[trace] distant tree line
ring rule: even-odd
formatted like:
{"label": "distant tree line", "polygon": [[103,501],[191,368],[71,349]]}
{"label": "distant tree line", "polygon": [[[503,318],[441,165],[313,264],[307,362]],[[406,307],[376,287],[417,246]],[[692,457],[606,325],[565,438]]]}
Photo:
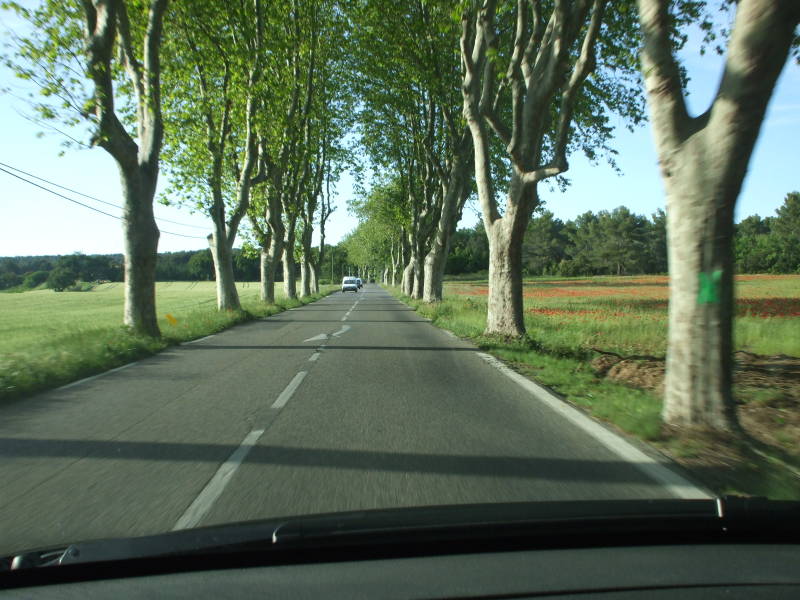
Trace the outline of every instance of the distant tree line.
{"label": "distant tree line", "polygon": [[735,245],[735,257],[739,272],[756,273],[800,273],[800,192],[795,191],[787,195],[782,206],[776,210],[776,216],[763,218],[757,215],[753,215],[743,220],[736,226]]}
{"label": "distant tree line", "polygon": [[[610,211],[587,212],[565,223],[546,210],[536,213],[527,227],[523,245],[523,270],[526,276],[552,275],[563,276],[650,274],[667,273],[666,214],[660,209],[649,217],[638,215],[623,206]],[[791,192],[773,217],[749,216],[735,226],[736,267],[739,273],[800,273],[800,192]],[[78,281],[123,281],[122,254],[90,255],[76,253],[62,256],[25,256],[0,258],[0,290],[12,288],[31,289],[43,284],[54,289],[66,289]],[[446,266],[448,276],[488,271],[490,248],[481,222],[473,227],[454,232]],[[194,281],[215,279],[210,250],[159,253],[156,268],[157,281]],[[333,267],[333,279],[353,271],[345,243],[338,246],[326,246],[327,261],[320,265],[320,276],[327,281]],[[234,274],[237,281],[259,281],[259,258],[252,252],[233,249]],[[282,281],[282,269],[277,269],[278,281]]]}
{"label": "distant tree line", "polygon": [[[78,281],[89,282],[109,281],[114,282],[123,282],[123,258],[122,254],[94,255],[76,253],[62,256],[25,256],[0,258],[0,290],[12,288],[23,289],[32,289],[43,284],[58,291],[69,288]],[[214,280],[214,274],[212,258],[209,249],[197,251],[186,251],[159,253],[156,267],[156,281],[183,281]],[[259,277],[259,258],[235,248],[233,254],[234,273],[238,281],[257,281]]]}
{"label": "distant tree line", "polygon": [[[75,253],[69,255],[0,257],[0,290],[15,289],[22,291],[35,288],[43,284],[58,291],[70,288],[77,282],[123,281],[123,254],[91,255]],[[158,253],[156,268],[156,281],[193,281],[214,280],[214,267],[210,249]],[[332,272],[334,280],[354,270],[349,264],[346,250],[342,247],[325,244],[325,263],[319,265],[320,283],[328,283]],[[233,268],[236,281],[259,281],[260,275],[259,257],[256,252],[234,248],[233,253]],[[276,272],[276,282],[283,282],[283,269],[280,260]],[[295,265],[296,272],[300,274],[300,265]]]}
{"label": "distant tree line", "polygon": [[[527,276],[550,275],[566,276],[651,274],[667,272],[666,214],[660,209],[649,217],[635,214],[622,206],[611,211],[587,212],[572,220],[564,222],[554,217],[552,212],[543,210],[532,218],[527,228],[523,244],[523,271]],[[741,273],[800,273],[800,191],[788,194],[774,217],[749,216],[735,226],[736,269]],[[454,234],[446,268],[446,274],[457,275],[488,270],[490,248],[481,222],[474,227],[459,230]]]}
{"label": "distant tree line", "polygon": [[122,281],[122,254],[104,255],[89,255],[75,253],[70,255],[56,256],[24,256],[0,258],[0,289],[18,288],[31,289],[43,284],[57,291],[61,291],[73,285],[78,281]]}

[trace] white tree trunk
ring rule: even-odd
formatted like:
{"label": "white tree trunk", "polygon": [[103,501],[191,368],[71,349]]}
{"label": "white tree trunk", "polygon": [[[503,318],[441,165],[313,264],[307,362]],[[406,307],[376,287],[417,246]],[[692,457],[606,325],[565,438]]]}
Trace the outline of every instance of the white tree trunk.
{"label": "white tree trunk", "polygon": [[668,180],[667,221],[670,285],[668,344],[663,418],[666,422],[678,425],[704,425],[723,430],[735,429],[737,422],[732,395],[733,250],[733,209],[735,198],[724,198],[724,191],[707,180],[706,164],[687,153],[682,161],[676,156],[672,163],[675,175]]}
{"label": "white tree trunk", "polygon": [[401,266],[402,246],[400,243],[396,252],[392,255],[391,274],[391,286],[398,286],[400,282],[398,281],[401,276]]}
{"label": "white tree trunk", "polygon": [[211,251],[215,274],[217,305],[218,310],[240,310],[241,306],[236,287],[233,267],[232,252],[227,242],[219,239],[219,231],[208,236],[209,247]]}
{"label": "white tree trunk", "polygon": [[309,273],[311,280],[311,289],[312,293],[317,294],[320,292],[318,267],[315,264],[311,263],[309,267]]}
{"label": "white tree trunk", "polygon": [[[535,185],[522,185],[518,178],[512,176],[509,195],[515,197],[515,202],[509,202],[506,212],[503,217],[486,226],[489,244],[489,293],[487,303],[487,320],[486,333],[515,337],[522,337],[525,333],[522,287],[522,248],[525,230],[530,216],[530,207],[535,206],[538,201]],[[522,195],[529,195],[526,199]]]}
{"label": "white tree trunk", "polygon": [[304,255],[300,262],[300,296],[305,297],[311,295],[311,286],[310,267],[308,261]]}
{"label": "white tree trunk", "polygon": [[465,191],[467,174],[470,170],[472,157],[470,156],[471,136],[470,131],[465,131],[453,159],[438,221],[433,237],[430,250],[424,259],[424,278],[423,301],[428,302],[441,302],[443,295],[443,284],[445,268],[450,246],[451,237],[456,229],[466,197]]}
{"label": "white tree trunk", "polygon": [[489,292],[487,304],[487,318],[486,333],[515,337],[519,337],[525,334],[521,275],[522,247],[522,237],[509,234],[503,221],[495,223],[489,238]]}
{"label": "white tree trunk", "polygon": [[407,264],[402,273],[401,290],[404,295],[411,296],[413,291],[414,273],[414,269],[413,260]]}
{"label": "white tree trunk", "polygon": [[126,218],[123,222],[124,242],[124,324],[138,332],[155,337],[161,336],[156,316],[156,289],[155,274],[159,233],[153,214],[152,203],[158,171],[150,181],[141,181],[145,176],[140,170],[137,174],[127,175],[120,168],[125,205],[125,214]]}
{"label": "white tree trunk", "polygon": [[443,290],[444,274],[448,248],[434,243],[433,247],[425,258],[424,275],[423,301],[430,303],[433,302],[441,302],[443,297]]}
{"label": "white tree trunk", "polygon": [[262,301],[269,302],[269,293],[267,287],[268,274],[270,266],[270,260],[268,251],[262,248],[260,251],[260,297]]}
{"label": "white tree trunk", "polygon": [[[122,3],[83,2],[84,24],[84,64],[81,58],[74,58],[82,64],[80,69],[91,82],[92,96],[91,111],[96,127],[92,133],[93,141],[113,157],[119,169],[124,198],[123,226],[124,238],[124,292],[123,323],[138,333],[154,337],[161,336],[156,316],[155,275],[159,234],[152,207],[158,181],[160,153],[163,137],[163,125],[161,109],[161,71],[160,54],[164,14],[167,9],[168,0],[156,0],[149,3],[145,33],[142,39],[133,41],[129,27],[119,27],[120,20],[128,11]],[[115,74],[126,74],[134,104],[136,119],[136,140],[123,123],[125,119],[116,110]]]}
{"label": "white tree trunk", "polygon": [[261,299],[270,304],[275,304],[275,282],[277,269],[283,250],[282,236],[273,234],[265,258],[262,250],[262,266],[261,273],[262,277],[261,286]]}
{"label": "white tree trunk", "polygon": [[678,63],[674,59],[668,5],[662,0],[639,0],[639,12],[645,39],[642,63],[654,136],[667,197],[667,224],[670,284],[669,326],[663,419],[669,424],[705,426],[720,430],[737,431],[739,427],[732,395],[733,254],[732,249],[734,208],[774,85],[789,55],[800,15],[800,4],[793,0],[741,0],[737,5],[734,25],[729,41],[725,69],[716,96],[705,114],[691,118],[686,108]]}

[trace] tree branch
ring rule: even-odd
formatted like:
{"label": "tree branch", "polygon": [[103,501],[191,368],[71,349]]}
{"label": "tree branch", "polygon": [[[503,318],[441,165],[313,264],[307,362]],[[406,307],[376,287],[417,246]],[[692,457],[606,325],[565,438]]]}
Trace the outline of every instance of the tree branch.
{"label": "tree branch", "polygon": [[145,105],[143,109],[145,127],[142,127],[140,164],[147,165],[152,169],[158,169],[158,158],[163,137],[163,125],[161,105],[160,82],[161,73],[160,64],[160,49],[162,37],[163,20],[168,4],[168,0],[151,0],[144,43],[144,99]]}
{"label": "tree branch", "polygon": [[532,30],[526,47],[521,66],[525,80],[525,86],[530,88],[533,63],[540,47],[544,33],[545,26],[542,17],[541,4],[541,0],[529,0],[532,17]]}
{"label": "tree branch", "polygon": [[580,54],[576,62],[565,91],[563,92],[554,152],[554,164],[566,171],[568,167],[566,155],[566,150],[570,127],[574,111],[574,107],[578,92],[589,74],[594,70],[596,65],[595,48],[607,0],[593,0],[591,19],[583,41]]}
{"label": "tree branch", "polygon": [[140,113],[143,107],[142,101],[145,96],[142,67],[136,57],[131,36],[129,19],[125,2],[118,2],[117,19],[119,35],[119,44],[121,61],[135,92],[137,108],[140,112],[138,121],[141,123],[144,115]]}
{"label": "tree branch", "polygon": [[82,0],[86,18],[86,43],[90,75],[94,86],[95,112],[98,122],[98,129],[93,136],[92,143],[104,147],[124,169],[133,169],[136,165],[137,145],[125,129],[115,113],[113,79],[111,69],[111,60],[116,33],[116,10],[118,2],[111,0]]}
{"label": "tree branch", "polygon": [[665,133],[664,142],[671,148],[675,148],[682,140],[689,121],[689,117],[685,103],[678,65],[672,53],[672,42],[670,34],[669,0],[637,0],[644,41],[641,59],[647,93],[650,100],[650,108],[654,126]]}
{"label": "tree branch", "polygon": [[[488,135],[483,117],[478,109],[479,101],[479,82],[477,74],[486,58],[486,46],[480,26],[481,17],[468,7],[464,7],[462,14],[462,32],[460,42],[462,62],[466,67],[463,75],[462,92],[464,103],[464,112],[473,140],[473,145],[476,183],[483,214],[487,227],[501,217],[492,188],[490,154]],[[476,24],[474,30],[471,24],[474,18]]]}

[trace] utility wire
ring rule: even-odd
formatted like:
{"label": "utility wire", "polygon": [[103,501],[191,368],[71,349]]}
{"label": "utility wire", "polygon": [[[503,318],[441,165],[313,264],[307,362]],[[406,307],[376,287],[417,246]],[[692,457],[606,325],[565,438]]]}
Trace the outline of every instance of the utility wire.
{"label": "utility wire", "polygon": [[[120,209],[124,207],[117,205],[78,191],[56,183],[2,162],[0,162],[0,166],[7,168],[46,183],[53,186],[70,192],[94,201]],[[185,227],[207,230],[206,227],[191,225],[182,223],[159,217],[154,217],[158,220]]]}
{"label": "utility wire", "polygon": [[[122,221],[126,220],[125,218],[114,215],[73,199],[40,185],[12,172],[0,167],[0,171],[12,176],[18,179],[36,187],[68,201],[102,214]],[[171,232],[159,229],[161,233],[187,238],[198,239],[206,239],[200,236],[194,236]]]}

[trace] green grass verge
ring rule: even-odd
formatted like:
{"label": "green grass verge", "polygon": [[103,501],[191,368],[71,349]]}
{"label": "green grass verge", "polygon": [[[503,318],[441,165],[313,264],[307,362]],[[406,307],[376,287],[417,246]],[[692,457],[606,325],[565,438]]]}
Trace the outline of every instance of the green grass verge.
{"label": "green grass verge", "polygon": [[[728,436],[723,436],[693,431],[693,435],[684,433],[666,437],[656,443],[656,447],[679,460],[705,485],[719,495],[734,495],[759,496],[779,500],[800,500],[800,466],[795,458],[755,441]],[[723,458],[710,465],[704,458],[710,452],[720,452]]]}
{"label": "green grass verge", "polygon": [[[657,448],[679,459],[702,482],[715,493],[763,496],[775,499],[800,499],[800,479],[789,471],[793,465],[764,447],[759,454],[752,444],[735,439],[717,440],[702,434],[675,436],[663,433],[661,414],[662,401],[656,394],[596,377],[588,363],[593,354],[578,343],[574,332],[559,332],[555,327],[544,330],[529,328],[527,337],[520,340],[510,340],[483,335],[486,319],[486,299],[454,296],[447,297],[441,303],[429,304],[404,296],[398,288],[386,287],[388,291],[440,327],[469,340],[482,349],[507,362],[517,370],[550,389],[566,400],[582,408],[595,418],[608,422],[628,433],[653,444]],[[713,452],[721,444],[727,444],[734,457],[727,466],[694,464],[691,459]],[[765,391],[763,396],[753,400],[765,402],[773,398]]]}
{"label": "green grass verge", "polygon": [[[159,284],[159,322],[163,337],[158,339],[137,335],[125,327],[105,325],[110,314],[118,323],[121,311],[121,294],[107,295],[98,302],[94,292],[79,293],[42,291],[48,297],[31,299],[25,312],[19,306],[16,315],[4,312],[0,324],[3,340],[0,346],[0,401],[23,397],[105,371],[156,353],[170,346],[218,332],[240,323],[262,318],[315,301],[335,290],[337,286],[323,286],[322,293],[297,300],[278,299],[275,304],[265,304],[258,299],[257,293],[242,294],[242,311],[217,312],[212,298],[186,293],[169,295],[163,288],[169,288],[171,283],[182,289],[198,286],[184,283],[167,282]],[[58,320],[51,326],[37,326],[31,321],[46,314],[49,320]],[[19,323],[3,332],[4,321],[13,321],[15,316],[17,321],[29,322],[27,328]],[[88,307],[81,312],[75,305],[76,297],[83,298]],[[167,312],[178,321],[172,325],[166,317]],[[92,321],[86,321],[86,314],[92,314]],[[162,304],[161,291],[168,299]],[[13,294],[16,299],[27,294]],[[58,314],[63,307],[67,314]]]}

